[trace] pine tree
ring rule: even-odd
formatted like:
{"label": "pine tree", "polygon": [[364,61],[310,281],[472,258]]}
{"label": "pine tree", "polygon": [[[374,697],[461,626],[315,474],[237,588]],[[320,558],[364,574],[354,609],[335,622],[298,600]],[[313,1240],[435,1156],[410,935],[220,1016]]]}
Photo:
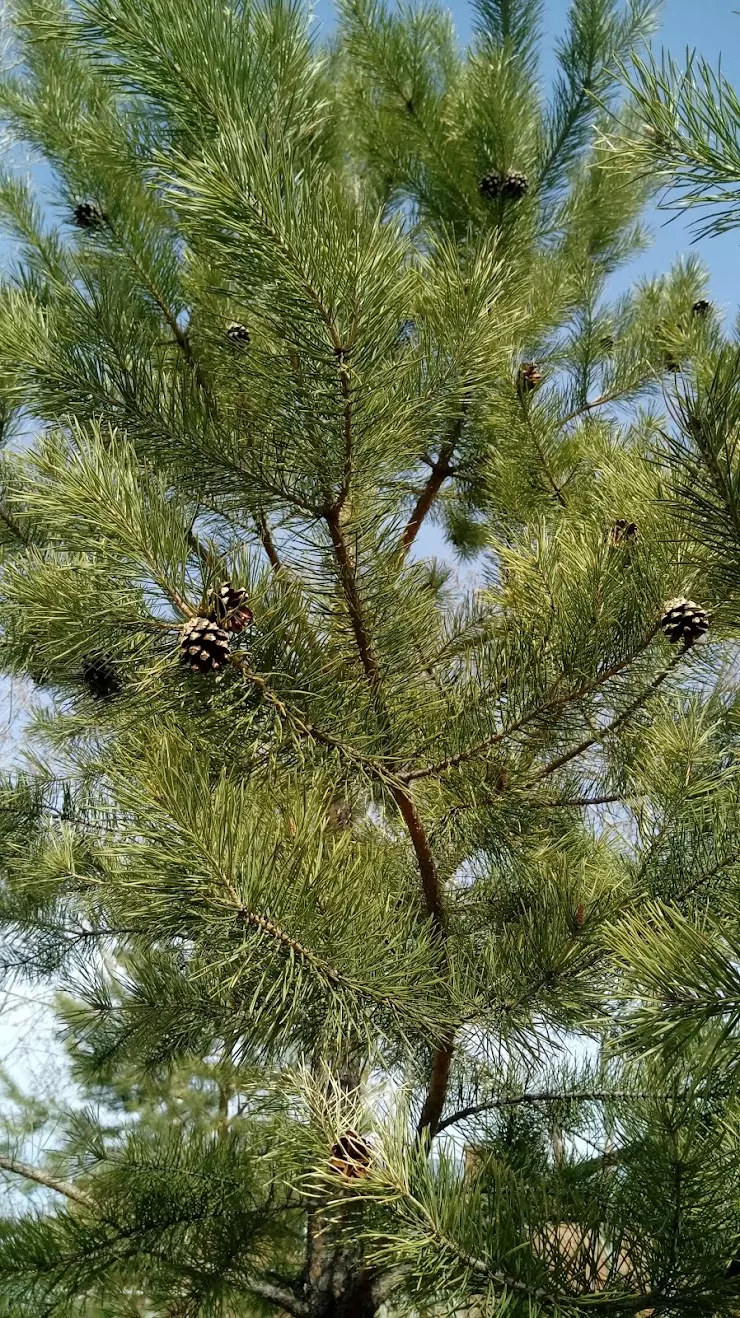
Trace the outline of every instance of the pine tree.
{"label": "pine tree", "polygon": [[[721,543],[687,518],[676,480],[676,413],[700,395],[710,364],[732,352],[714,315],[695,314],[706,280],[695,260],[610,302],[608,277],[644,243],[645,174],[606,131],[623,118],[617,75],[654,21],[642,0],[574,0],[549,100],[540,93],[540,4],[477,0],[473,45],[461,52],[445,12],[344,0],[334,41],[320,48],[299,6],[217,0],[20,0],[14,11],[15,60],[0,95],[13,134],[51,167],[51,215],[17,175],[2,176],[0,210],[19,256],[0,294],[3,419],[0,609],[4,671],[31,677],[39,692],[21,767],[1,784],[3,969],[55,987],[80,1099],[55,1114],[53,1153],[36,1160],[16,1137],[0,1166],[43,1194],[35,1213],[9,1212],[0,1229],[0,1303],[13,1318],[291,1314],[304,1318],[551,1312],[729,1312],[737,1305],[740,1179],[732,1072],[708,1066],[696,1033],[634,1060],[641,948],[666,922],[701,933],[708,903],[730,949],[740,847],[737,707],[729,668],[739,599]],[[424,552],[424,531],[435,522],[449,549],[475,568],[473,584]],[[16,440],[35,417],[34,442]]]}

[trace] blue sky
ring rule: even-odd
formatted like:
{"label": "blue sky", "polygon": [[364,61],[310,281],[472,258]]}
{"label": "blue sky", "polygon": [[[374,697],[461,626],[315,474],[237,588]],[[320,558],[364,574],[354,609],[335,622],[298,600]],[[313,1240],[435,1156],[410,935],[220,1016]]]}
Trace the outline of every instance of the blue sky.
{"label": "blue sky", "polygon": [[[687,48],[698,50],[715,68],[721,57],[723,72],[740,89],[740,0],[663,0],[660,26],[652,42],[656,54],[664,47],[682,64]],[[726,311],[729,321],[733,322],[740,306],[740,234],[731,233],[695,244],[711,274],[711,295],[714,302]],[[679,255],[693,249],[688,223],[683,219],[656,212],[651,218],[655,241],[653,246],[636,260],[632,267],[617,277],[620,292],[636,274],[650,275],[665,272]],[[551,53],[558,36],[564,30],[569,0],[545,0],[545,32],[544,69],[552,68]],[[461,41],[467,41],[470,31],[470,7],[462,0],[454,0],[450,7]],[[331,21],[332,0],[316,0],[316,18],[323,26]]]}

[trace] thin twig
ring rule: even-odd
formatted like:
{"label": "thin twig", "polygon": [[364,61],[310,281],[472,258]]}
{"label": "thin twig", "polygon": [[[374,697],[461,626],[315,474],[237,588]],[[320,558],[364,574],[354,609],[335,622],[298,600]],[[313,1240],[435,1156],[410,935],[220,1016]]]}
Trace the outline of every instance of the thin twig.
{"label": "thin twig", "polygon": [[596,408],[618,399],[624,395],[625,391],[623,388],[618,390],[606,393],[567,414],[559,420],[559,425],[563,426],[572,421]]}
{"label": "thin twig", "polygon": [[528,803],[531,808],[546,809],[585,808],[621,802],[628,803],[628,798],[620,794],[591,797],[583,797],[574,799],[534,801]]}

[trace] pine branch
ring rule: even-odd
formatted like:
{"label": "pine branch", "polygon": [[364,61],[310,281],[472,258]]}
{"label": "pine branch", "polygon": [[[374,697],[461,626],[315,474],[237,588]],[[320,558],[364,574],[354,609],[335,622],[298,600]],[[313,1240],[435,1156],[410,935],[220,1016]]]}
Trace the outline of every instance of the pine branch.
{"label": "pine branch", "polygon": [[674,1307],[679,1297],[666,1296],[659,1292],[650,1292],[645,1294],[597,1292],[591,1290],[584,1292],[549,1291],[543,1287],[530,1284],[519,1276],[511,1275],[496,1268],[487,1260],[468,1253],[441,1229],[437,1219],[417,1196],[413,1196],[406,1184],[395,1187],[406,1200],[416,1216],[420,1218],[427,1230],[429,1242],[435,1241],[441,1253],[450,1254],[467,1270],[484,1278],[488,1284],[507,1292],[524,1296],[546,1309],[561,1308],[566,1312],[573,1307],[588,1309],[595,1308],[602,1312],[622,1311],[639,1313],[642,1309]]}
{"label": "pine branch", "polygon": [[[71,1182],[57,1179],[40,1169],[21,1161],[0,1154],[0,1168],[38,1184],[59,1194],[91,1211],[96,1211],[96,1205],[93,1199]],[[245,1286],[254,1294],[282,1308],[296,1318],[307,1318],[310,1312],[308,1304],[298,1298],[291,1292],[268,1281],[255,1277],[247,1277]]]}
{"label": "pine branch", "polygon": [[274,543],[270,529],[266,517],[261,513],[256,516],[256,521],[261,541],[269,562],[272,567],[275,571],[280,571],[282,567],[281,561]]}
{"label": "pine branch", "polygon": [[252,910],[244,904],[230,876],[223,868],[218,859],[198,835],[190,832],[190,840],[203,857],[207,865],[221,883],[229,905],[238,919],[264,935],[283,948],[290,958],[300,961],[323,977],[331,985],[337,988],[343,988],[393,1009],[398,1008],[394,996],[370,985],[359,983],[330,964],[310,948],[294,937],[268,917]]}
{"label": "pine branch", "polygon": [[615,803],[628,803],[628,798],[620,794],[607,795],[560,800],[550,800],[534,801],[530,803],[532,808],[545,809],[560,809],[571,808],[575,809],[586,808]]}
{"label": "pine branch", "polygon": [[353,464],[352,394],[347,359],[351,346],[343,346],[335,350],[339,369],[340,388],[343,402],[344,456],[342,480],[339,492],[334,504],[334,511],[338,518],[350,494]]}
{"label": "pine branch", "polygon": [[556,499],[562,507],[566,507],[566,501],[561,488],[558,484],[552,472],[544,450],[532,422],[529,411],[529,407],[521,390],[518,390],[518,400],[520,409],[528,431],[548,483]]}
{"label": "pine branch", "polygon": [[[532,722],[558,710],[575,700],[580,699],[597,691],[631,664],[649,645],[659,629],[659,623],[632,654],[612,665],[592,682],[584,684],[553,701],[548,696],[543,703],[523,716],[512,725],[445,759],[419,769],[400,772],[397,776],[404,784],[430,777],[439,776],[485,753]],[[558,683],[550,689],[549,695],[553,695]]]}
{"label": "pine branch", "polygon": [[645,702],[671,674],[687,653],[682,649],[671,661],[625,709],[608,725],[552,761],[523,786],[528,789],[593,746],[598,744],[619,729]]}
{"label": "pine branch", "polygon": [[426,911],[431,918],[433,927],[438,934],[443,937],[445,933],[445,916],[443,908],[440,882],[433,854],[415,803],[407,792],[392,785],[391,790],[399,810],[408,830],[417,859],[421,878]]}
{"label": "pine branch", "polygon": [[558,424],[563,426],[596,408],[611,402],[616,401],[623,397],[626,391],[624,387],[610,392],[607,392],[560,418]]}
{"label": "pine branch", "polygon": [[440,149],[438,139],[420,116],[413,100],[409,98],[408,91],[398,80],[392,63],[383,57],[384,53],[381,46],[375,39],[377,34],[368,20],[364,5],[353,0],[347,7],[362,32],[368,47],[372,50],[376,68],[381,78],[397,98],[399,107],[416,127],[422,139],[446,178],[447,186],[461,205],[462,214],[470,214],[470,200],[460,187],[460,179],[451,169],[448,161]]}
{"label": "pine branch", "polygon": [[31,544],[31,539],[23,527],[19,524],[17,520],[7,509],[4,505],[0,505],[0,519],[20,542],[27,547]]}
{"label": "pine branch", "polygon": [[672,897],[672,902],[681,901],[693,895],[706,884],[710,882],[725,869],[740,861],[740,848],[719,861],[709,870],[699,875],[678,894]]}
{"label": "pine branch", "polygon": [[438,1134],[450,1126],[471,1117],[490,1111],[527,1104],[567,1102],[571,1101],[592,1102],[606,1102],[613,1100],[647,1099],[652,1096],[647,1093],[636,1093],[630,1090],[556,1091],[543,1090],[510,1096],[504,1096],[462,1108],[441,1120],[436,1128]]}
{"label": "pine branch", "polygon": [[437,459],[433,462],[430,476],[418,497],[411,515],[400,541],[400,548],[403,554],[408,552],[435,500],[444,482],[454,471],[452,460],[457,445],[461,436],[465,418],[465,408],[450,436],[441,446]]}
{"label": "pine branch", "polygon": [[[391,784],[390,789],[408,831],[418,864],[426,913],[431,920],[433,929],[439,936],[445,967],[447,960],[444,944],[446,929],[439,875],[430,844],[416,806],[408,791]],[[373,692],[377,693],[380,675],[356,582],[355,572],[348,554],[337,511],[330,509],[326,515],[356,643],[366,678]],[[448,1036],[434,1050],[429,1084],[418,1127],[419,1135],[428,1130],[433,1134],[445,1101],[454,1047],[454,1037]]]}
{"label": "pine branch", "polygon": [[0,1155],[0,1169],[7,1171],[34,1182],[90,1209],[95,1209],[94,1200],[71,1182],[57,1179],[44,1171],[31,1165],[4,1155]]}
{"label": "pine branch", "polygon": [[295,1318],[309,1318],[311,1311],[309,1304],[297,1297],[294,1293],[263,1279],[248,1276],[245,1283],[247,1289],[260,1298],[272,1303]]}
{"label": "pine branch", "polygon": [[265,934],[271,939],[279,943],[290,955],[319,971],[330,983],[338,985],[347,982],[339,971],[325,962],[310,949],[293,937],[267,917],[251,910],[243,905],[236,890],[223,872],[221,875],[240,919],[253,928]]}
{"label": "pine branch", "polygon": [[230,661],[241,670],[246,681],[258,687],[267,701],[273,706],[284,720],[299,736],[335,752],[355,767],[360,767],[379,780],[392,786],[396,779],[379,760],[367,758],[350,746],[306,720],[294,710],[289,709],[283,700],[274,692],[265,678],[251,669],[245,656],[235,652],[230,657]]}
{"label": "pine branch", "polygon": [[448,1090],[455,1045],[452,1034],[435,1049],[425,1098],[417,1126],[417,1136],[433,1139],[437,1132]]}
{"label": "pine branch", "polygon": [[339,570],[341,583],[347,604],[351,625],[364,673],[372,689],[376,690],[380,681],[380,674],[370,635],[357,586],[356,573],[343,534],[338,510],[334,506],[326,511],[326,520]]}
{"label": "pine branch", "polygon": [[195,358],[188,334],[180,328],[177,319],[165,298],[147,273],[135,252],[123,239],[122,235],[108,218],[107,226],[124,256],[133,266],[144,287],[159,309],[170,330],[177,345],[194,374],[196,381],[206,394],[210,392],[200,364]]}

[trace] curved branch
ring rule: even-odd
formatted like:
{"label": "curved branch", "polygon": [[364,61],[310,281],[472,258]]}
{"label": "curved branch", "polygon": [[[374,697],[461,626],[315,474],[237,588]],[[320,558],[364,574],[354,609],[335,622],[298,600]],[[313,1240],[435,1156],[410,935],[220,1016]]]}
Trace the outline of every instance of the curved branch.
{"label": "curved branch", "polygon": [[652,1096],[645,1093],[636,1093],[632,1091],[612,1091],[608,1090],[582,1091],[577,1090],[562,1092],[544,1090],[537,1092],[526,1092],[519,1095],[501,1097],[465,1107],[438,1122],[437,1133],[441,1133],[444,1129],[466,1119],[486,1112],[520,1105],[542,1103],[553,1103],[569,1101],[577,1101],[600,1102],[612,1099],[646,1099]]}
{"label": "curved branch", "polygon": [[89,1209],[93,1209],[95,1205],[93,1199],[71,1182],[55,1178],[48,1173],[27,1163],[0,1154],[0,1169],[13,1173],[53,1191]]}
{"label": "curved branch", "polygon": [[263,1299],[274,1304],[296,1318],[308,1318],[310,1311],[308,1303],[298,1298],[293,1292],[262,1279],[254,1277],[248,1277],[245,1284],[248,1290]]}

